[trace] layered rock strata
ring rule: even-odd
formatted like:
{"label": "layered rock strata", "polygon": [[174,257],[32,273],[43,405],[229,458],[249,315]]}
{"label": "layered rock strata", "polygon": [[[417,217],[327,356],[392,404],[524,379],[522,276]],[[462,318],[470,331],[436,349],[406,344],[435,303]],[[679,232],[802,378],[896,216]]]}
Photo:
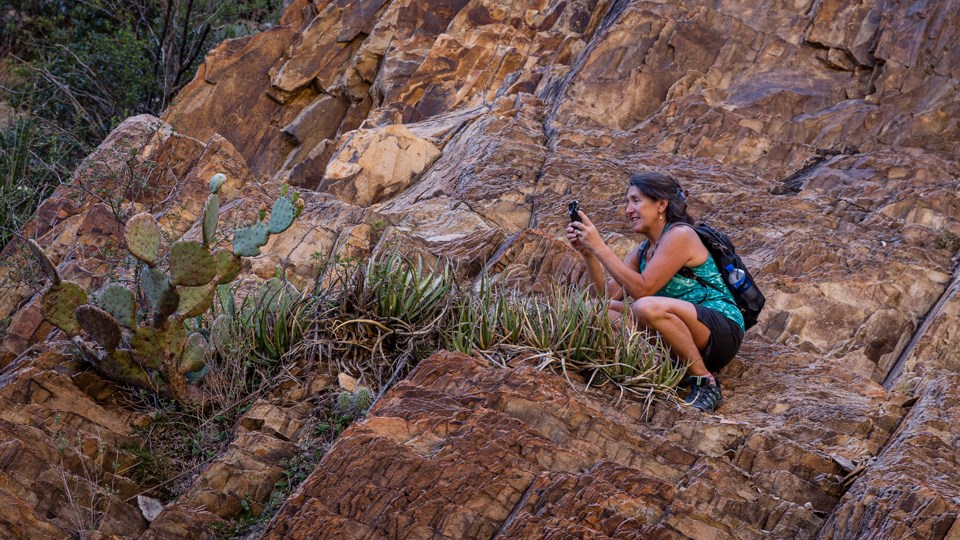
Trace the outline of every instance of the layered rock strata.
{"label": "layered rock strata", "polygon": [[[721,374],[728,401],[715,416],[699,416],[658,405],[651,423],[529,369],[501,372],[462,358],[434,359],[380,404],[369,422],[350,432],[273,525],[271,535],[306,534],[307,526],[352,535],[577,535],[702,537],[911,535],[934,538],[956,536],[956,496],[948,480],[960,477],[949,445],[956,443],[951,396],[958,348],[957,252],[960,229],[960,182],[958,104],[960,17],[956,0],[917,2],[828,0],[688,2],[641,0],[293,0],[274,29],[218,45],[163,119],[141,116],[126,120],[47,202],[21,233],[45,246],[63,275],[92,290],[125,268],[120,253],[124,216],[147,210],[158,216],[168,241],[195,238],[207,180],[215,171],[228,174],[221,217],[225,232],[251,218],[285,180],[302,191],[308,205],[296,225],[243,268],[248,276],[271,277],[279,269],[295,282],[308,283],[330,257],[365,257],[393,246],[453,262],[462,278],[473,278],[484,268],[533,293],[554,280],[583,283],[583,265],[562,239],[566,201],[577,199],[621,256],[640,241],[626,230],[620,203],[626,176],[641,169],[669,172],[689,188],[693,213],[730,232],[768,297],[767,307],[737,361]],[[0,348],[1,390],[11,396],[4,416],[3,534],[23,537],[26,525],[56,537],[70,522],[55,468],[38,469],[26,455],[56,463],[55,440],[34,431],[63,416],[58,405],[38,408],[30,388],[66,383],[55,392],[83,405],[99,384],[70,387],[61,377],[89,377],[61,357],[46,356],[40,371],[23,351],[56,335],[39,314],[37,290],[16,241],[0,256],[0,319],[11,318]],[[262,455],[250,456],[254,434],[244,434],[228,454],[258,471],[251,489],[232,482],[243,474],[226,461],[161,513],[147,534],[157,538],[209,534],[208,523],[236,511],[242,489],[263,495],[290,444],[273,433]],[[114,446],[132,434],[112,425],[131,414],[116,403],[106,403],[104,416],[68,434]],[[147,526],[134,511],[102,522],[111,534],[135,536]],[[81,475],[91,456],[62,464],[63,478]],[[47,480],[39,489],[12,472],[21,466]],[[197,509],[194,503],[224,508],[220,515]]]}
{"label": "layered rock strata", "polygon": [[[835,376],[824,361],[755,340],[748,350],[750,362],[736,361],[723,379],[728,397],[720,415],[704,415],[673,404],[661,404],[647,422],[638,403],[616,403],[615,392],[583,391],[559,377],[521,366],[505,370],[460,354],[436,353],[374,407],[367,420],[348,429],[300,491],[289,499],[272,524],[266,538],[533,538],[682,538],[814,538],[842,497],[855,505],[868,504],[843,493],[856,474],[873,459],[897,461],[912,453],[899,440],[923,437],[921,425],[908,425],[895,443],[888,442],[905,411],[904,396],[890,395],[875,383],[853,375]],[[936,415],[945,404],[920,401],[911,419]],[[953,489],[943,484],[931,486],[931,497],[949,498]],[[887,487],[898,483],[896,470],[877,482]],[[939,469],[938,476],[960,473],[954,462]],[[865,536],[882,530],[864,522],[860,530]],[[919,466],[909,478],[935,477]],[[929,509],[929,516],[940,510],[956,511],[950,503]]]}

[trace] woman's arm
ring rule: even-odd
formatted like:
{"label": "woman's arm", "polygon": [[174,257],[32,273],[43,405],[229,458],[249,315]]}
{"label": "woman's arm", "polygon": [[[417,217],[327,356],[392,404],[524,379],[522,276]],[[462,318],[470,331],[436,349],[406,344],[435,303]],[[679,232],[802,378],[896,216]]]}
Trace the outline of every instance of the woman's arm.
{"label": "woman's arm", "polygon": [[629,257],[626,263],[620,260],[600,237],[598,231],[584,215],[584,222],[574,227],[581,231],[580,241],[602,268],[609,272],[614,281],[620,285],[627,294],[634,298],[649,296],[660,290],[683,266],[690,265],[695,266],[704,262],[709,254],[694,230],[689,227],[674,227],[667,231],[660,240],[655,252],[648,262],[643,273],[639,272],[639,262],[631,261]]}
{"label": "woman's arm", "polygon": [[[567,229],[567,237],[571,244],[583,257],[594,292],[599,297],[605,297],[611,300],[623,300],[623,289],[615,279],[608,278],[603,266],[600,262],[581,240],[581,237],[577,235],[578,229],[571,224]],[[637,258],[638,247],[630,252],[624,262],[629,267],[635,272],[639,272],[639,262]]]}
{"label": "woman's arm", "polygon": [[[599,260],[592,253],[586,252],[584,257],[588,272],[598,296],[607,298],[611,300],[624,300],[623,288],[615,279],[607,277],[605,269]],[[634,272],[639,272],[638,247],[630,251],[624,260],[623,263]]]}

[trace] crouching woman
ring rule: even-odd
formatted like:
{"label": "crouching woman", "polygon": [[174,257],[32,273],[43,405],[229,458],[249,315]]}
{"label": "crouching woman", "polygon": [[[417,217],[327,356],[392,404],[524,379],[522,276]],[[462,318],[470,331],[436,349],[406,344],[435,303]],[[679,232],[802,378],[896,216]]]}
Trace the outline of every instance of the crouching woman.
{"label": "crouching woman", "polygon": [[[626,193],[625,214],[633,232],[643,235],[647,241],[633,249],[622,262],[603,240],[595,226],[583,212],[579,212],[581,222],[571,222],[567,229],[567,237],[573,247],[583,256],[589,275],[598,294],[610,299],[609,317],[659,333],[675,359],[688,363],[686,383],[691,392],[684,398],[684,402],[704,412],[714,411],[722,402],[722,393],[714,374],[730,362],[739,349],[744,333],[744,321],[710,254],[691,225],[695,222],[687,213],[686,194],[676,180],[664,174],[648,172],[631,175]],[[685,267],[702,279],[680,275]],[[634,299],[627,310],[624,296]]]}

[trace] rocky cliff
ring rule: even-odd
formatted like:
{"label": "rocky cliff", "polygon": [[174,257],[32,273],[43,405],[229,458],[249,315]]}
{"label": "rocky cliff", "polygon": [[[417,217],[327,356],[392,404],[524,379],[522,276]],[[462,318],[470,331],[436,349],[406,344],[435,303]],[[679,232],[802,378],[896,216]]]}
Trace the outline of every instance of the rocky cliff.
{"label": "rocky cliff", "polygon": [[[169,238],[193,235],[211,173],[227,173],[225,221],[248,219],[281,181],[298,186],[308,203],[300,220],[244,270],[268,278],[281,265],[293,281],[311,280],[326,256],[364,257],[397,242],[431,256],[448,258],[469,278],[485,266],[531,291],[554,279],[583,282],[580,260],[562,241],[565,202],[576,198],[621,254],[639,241],[628,234],[620,203],[628,173],[654,169],[674,174],[689,189],[697,216],[730,232],[768,297],[767,307],[736,361],[720,374],[728,402],[711,416],[661,403],[647,420],[637,406],[569,386],[562,379],[517,365],[506,371],[460,355],[436,354],[379,401],[365,421],[347,430],[269,526],[267,538],[356,537],[452,538],[683,537],[960,538],[959,372],[960,126],[960,2],[878,0],[724,1],[558,0],[293,0],[276,28],[217,46],[163,118],[137,117],[125,121],[42,208],[22,233],[46,246],[65,275],[90,286],[105,281],[122,234],[117,211],[148,209],[158,216]],[[0,529],[6,537],[59,536],[71,519],[71,478],[94,468],[117,486],[98,528],[105,534],[166,538],[209,535],[208,523],[264,501],[299,441],[310,409],[301,403],[318,383],[305,379],[260,401],[225,454],[149,524],[132,505],[139,486],[121,473],[136,422],[115,389],[43,342],[52,329],[40,316],[35,289],[19,280],[15,248],[5,252],[0,317],[12,317],[4,342],[0,431]],[[76,452],[63,452],[63,438],[81,441]],[[116,469],[104,465],[104,450],[116,453]]]}

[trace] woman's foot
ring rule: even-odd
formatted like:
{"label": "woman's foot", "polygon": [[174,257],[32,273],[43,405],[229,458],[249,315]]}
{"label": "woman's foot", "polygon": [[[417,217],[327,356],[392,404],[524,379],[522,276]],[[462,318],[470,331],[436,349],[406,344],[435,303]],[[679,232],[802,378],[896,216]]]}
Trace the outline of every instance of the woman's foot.
{"label": "woman's foot", "polygon": [[723,401],[722,393],[719,385],[712,376],[691,376],[687,378],[692,390],[684,399],[685,403],[694,407],[703,412],[713,412]]}

